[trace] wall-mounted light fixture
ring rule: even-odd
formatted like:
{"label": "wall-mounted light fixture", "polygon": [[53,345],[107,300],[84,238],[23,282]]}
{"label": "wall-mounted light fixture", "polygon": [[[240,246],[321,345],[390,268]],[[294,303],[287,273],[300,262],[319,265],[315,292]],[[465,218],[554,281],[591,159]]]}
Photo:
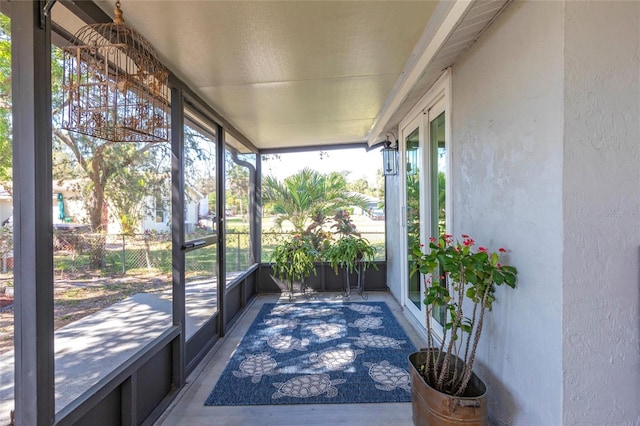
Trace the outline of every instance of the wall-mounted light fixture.
{"label": "wall-mounted light fixture", "polygon": [[[398,174],[398,141],[395,135],[391,132],[386,132],[386,139],[384,148],[382,149],[383,161],[383,173],[385,176],[396,175]],[[393,136],[393,140],[389,140],[389,135]]]}

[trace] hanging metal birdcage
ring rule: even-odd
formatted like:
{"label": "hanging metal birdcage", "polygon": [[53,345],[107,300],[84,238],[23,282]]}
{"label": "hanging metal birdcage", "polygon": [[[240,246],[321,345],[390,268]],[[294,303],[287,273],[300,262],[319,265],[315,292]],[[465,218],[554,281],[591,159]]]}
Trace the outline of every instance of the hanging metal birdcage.
{"label": "hanging metal birdcage", "polygon": [[124,25],[119,0],[116,4],[114,22],[107,24],[93,24],[82,27],[74,36],[73,44],[64,48],[63,80],[64,102],[62,128],[114,142],[157,142],[169,140],[169,102],[168,73],[157,57],[150,43],[134,30]]}

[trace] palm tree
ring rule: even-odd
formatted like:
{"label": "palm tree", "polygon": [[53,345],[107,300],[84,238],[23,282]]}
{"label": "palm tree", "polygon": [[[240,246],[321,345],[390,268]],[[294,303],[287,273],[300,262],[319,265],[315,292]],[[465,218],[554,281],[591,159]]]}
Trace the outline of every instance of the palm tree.
{"label": "palm tree", "polygon": [[297,173],[284,179],[282,182],[275,178],[270,176],[265,177],[263,184],[263,199],[265,203],[270,203],[278,214],[275,223],[275,228],[281,231],[283,223],[290,222],[293,226],[296,233],[308,235],[318,230],[340,210],[353,206],[367,208],[367,200],[361,195],[346,191],[347,183],[345,177],[338,173],[323,174],[310,168],[305,168]]}

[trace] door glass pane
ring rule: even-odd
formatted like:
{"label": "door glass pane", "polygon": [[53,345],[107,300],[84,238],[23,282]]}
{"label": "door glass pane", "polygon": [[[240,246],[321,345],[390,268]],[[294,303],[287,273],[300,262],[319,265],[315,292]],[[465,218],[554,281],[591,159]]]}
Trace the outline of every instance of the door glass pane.
{"label": "door glass pane", "polygon": [[254,263],[250,234],[253,203],[251,196],[251,179],[255,179],[255,169],[256,155],[252,153],[242,153],[233,148],[226,150],[226,179],[225,194],[226,240],[225,255],[226,279],[228,284],[236,277]]}
{"label": "door glass pane", "polygon": [[[430,148],[431,174],[430,178],[431,194],[431,218],[430,231],[432,236],[437,238],[446,232],[446,191],[445,193],[447,175],[446,164],[445,123],[445,115],[443,111],[437,118],[430,122]],[[443,307],[435,307],[433,311],[433,316],[440,324],[444,324],[445,320],[445,312]],[[439,276],[443,276],[442,272]]]}
{"label": "door glass pane", "polygon": [[[171,152],[169,143],[120,142],[113,143],[62,129],[59,115],[53,115],[52,185],[51,212],[53,225],[52,244],[53,248],[55,355],[55,405],[58,412],[126,362],[172,325],[171,198]],[[53,108],[62,103],[58,74],[59,64],[55,59],[52,63]],[[54,59],[61,53],[53,47]]]}
{"label": "door glass pane", "polygon": [[214,131],[203,131],[199,126],[186,124],[184,128],[184,136],[185,188],[184,193],[185,201],[184,232],[186,241],[213,236],[217,234],[216,225],[217,221],[216,202],[216,135]]}
{"label": "door glass pane", "polygon": [[185,291],[186,335],[187,340],[217,312],[217,279],[218,275],[217,258],[217,246],[215,237],[217,233],[216,188],[216,160],[217,140],[215,131],[202,124],[197,124],[190,120],[190,124],[184,126],[184,153],[185,169],[184,174],[185,188],[184,192],[185,202],[185,242],[196,242],[198,248],[185,253]]}
{"label": "door glass pane", "polygon": [[[419,128],[417,128],[407,136],[405,140],[406,152],[406,203],[406,216],[408,253],[411,253],[414,245],[420,241],[420,179],[418,159],[421,158],[420,151]],[[408,296],[410,301],[419,309],[421,308],[420,274],[411,274],[415,261],[412,258],[412,256],[408,256]]]}
{"label": "door glass pane", "polygon": [[51,65],[52,145],[50,214],[52,215],[53,281],[55,373],[55,406],[57,413],[97,384],[111,375],[172,325],[171,198],[171,144],[166,142],[154,143],[133,141],[114,143],[64,129],[63,106],[68,101],[63,94],[62,77],[72,62],[64,61],[61,49],[52,45]]}
{"label": "door glass pane", "polygon": [[186,318],[185,327],[187,340],[217,312],[217,244],[211,244],[195,250],[185,253],[185,306]]}
{"label": "door glass pane", "polygon": [[15,363],[14,342],[14,309],[13,305],[14,289],[14,276],[13,272],[14,256],[13,230],[12,155],[12,114],[10,93],[11,81],[11,57],[10,20],[7,15],[0,14],[0,186],[0,424],[10,424],[10,413],[14,408],[14,367]]}
{"label": "door glass pane", "polygon": [[431,202],[432,214],[431,234],[436,238],[440,235],[445,233],[446,229],[446,217],[445,213],[446,205],[446,195],[445,191],[447,175],[446,164],[446,153],[444,123],[445,118],[444,112],[430,123],[431,171],[431,188],[432,198]]}

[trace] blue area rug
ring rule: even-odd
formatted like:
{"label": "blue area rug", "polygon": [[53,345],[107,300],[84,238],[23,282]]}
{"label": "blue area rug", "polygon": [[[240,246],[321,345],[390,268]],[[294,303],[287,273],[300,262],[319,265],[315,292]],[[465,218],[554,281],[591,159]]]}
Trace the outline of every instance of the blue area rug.
{"label": "blue area rug", "polygon": [[406,402],[411,400],[409,375],[406,369],[408,355],[417,351],[384,302],[339,303],[320,302],[265,304],[244,337],[204,405],[244,405]]}

